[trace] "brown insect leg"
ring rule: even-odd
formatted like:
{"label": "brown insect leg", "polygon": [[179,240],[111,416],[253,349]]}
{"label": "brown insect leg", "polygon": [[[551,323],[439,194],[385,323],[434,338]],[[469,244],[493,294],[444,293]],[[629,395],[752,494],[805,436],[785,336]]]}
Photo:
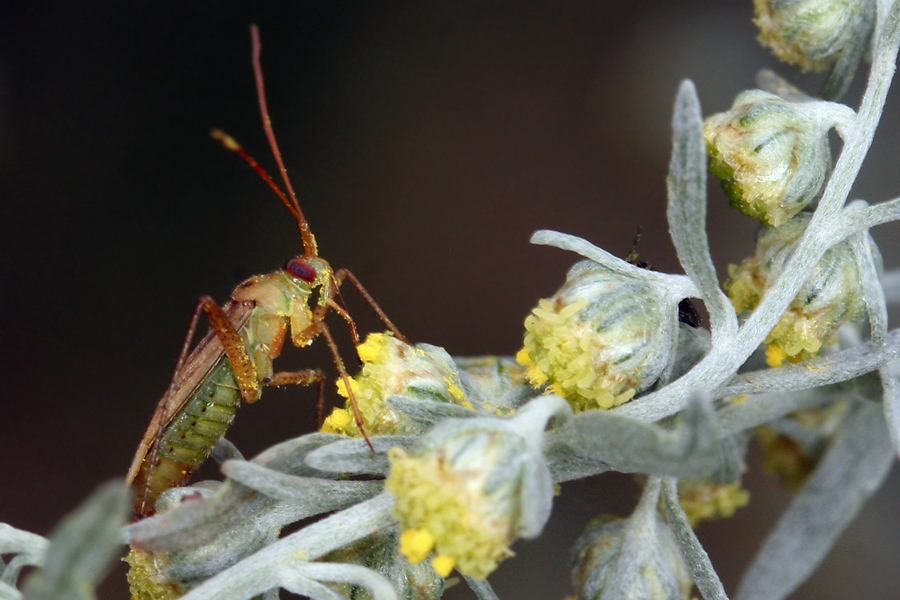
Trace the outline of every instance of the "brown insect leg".
{"label": "brown insect leg", "polygon": [[263,385],[270,386],[279,386],[291,384],[309,385],[314,383],[318,383],[316,410],[316,417],[317,429],[321,429],[324,420],[325,402],[325,384],[326,378],[323,371],[316,369],[309,369],[297,371],[286,371],[274,373],[271,377],[263,381]]}
{"label": "brown insect leg", "polygon": [[374,448],[365,431],[361,414],[350,383],[350,378],[345,367],[329,329],[325,323],[320,321],[318,325],[319,329],[325,338],[333,357],[335,363],[341,376],[347,391],[356,424],[359,429],[362,436],[373,453],[375,452]]}
{"label": "brown insect leg", "polygon": [[355,346],[359,346],[361,342],[356,325],[352,318],[346,310],[335,302],[330,298],[327,298],[326,304],[342,317],[348,324]]}
{"label": "brown insect leg", "polygon": [[234,371],[234,377],[240,388],[243,400],[249,403],[255,402],[259,397],[259,381],[256,369],[244,343],[236,329],[220,306],[209,295],[200,299],[199,307],[206,313],[212,329],[221,343]]}
{"label": "brown insect leg", "polygon": [[[168,419],[168,401],[177,389],[182,378],[182,374],[199,321],[201,313],[205,312],[231,363],[244,400],[248,402],[254,402],[259,397],[259,386],[255,368],[237,331],[220,306],[209,296],[203,296],[198,301],[194,309],[172,378],[162,401],[158,404],[159,424],[153,443],[148,454],[149,469],[153,468],[157,461],[158,452]],[[144,488],[141,492],[141,500],[139,514],[145,514],[146,504],[151,478],[148,476]],[[134,476],[130,473],[129,479]]]}
{"label": "brown insect leg", "polygon": [[341,268],[336,271],[334,275],[335,284],[339,286],[345,278],[349,279],[354,285],[362,296],[388,328],[400,341],[409,344],[408,339],[404,336],[387,316],[385,312],[380,307],[354,274],[347,269]]}
{"label": "brown insect leg", "polygon": [[321,430],[324,424],[326,407],[325,382],[324,376],[318,384],[316,411],[316,429]]}
{"label": "brown insect leg", "polygon": [[308,369],[297,371],[287,371],[277,372],[262,382],[265,386],[279,386],[291,384],[308,385],[322,381],[326,378],[322,370],[314,369]]}

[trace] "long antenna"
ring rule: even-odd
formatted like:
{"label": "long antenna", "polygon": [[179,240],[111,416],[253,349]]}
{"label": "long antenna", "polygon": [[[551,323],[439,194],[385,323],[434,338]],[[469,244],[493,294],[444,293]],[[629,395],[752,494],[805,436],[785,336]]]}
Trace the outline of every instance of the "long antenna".
{"label": "long antenna", "polygon": [[257,162],[254,158],[247,153],[233,138],[221,130],[214,127],[210,132],[211,137],[221,143],[225,148],[234,152],[244,159],[271,188],[299,223],[303,218],[294,206],[268,174]]}
{"label": "long antenna", "polygon": [[260,108],[263,124],[272,151],[282,176],[286,189],[296,211],[295,215],[304,247],[304,255],[309,256],[318,256],[316,241],[302,212],[287,174],[275,137],[267,107],[262,70],[260,62],[261,44],[257,25],[251,25],[252,53],[252,60]]}

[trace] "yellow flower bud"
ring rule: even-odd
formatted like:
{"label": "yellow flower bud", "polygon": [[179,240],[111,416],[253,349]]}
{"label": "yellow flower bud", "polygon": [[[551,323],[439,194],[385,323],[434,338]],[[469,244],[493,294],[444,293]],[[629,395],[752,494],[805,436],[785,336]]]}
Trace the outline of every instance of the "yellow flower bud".
{"label": "yellow flower bud", "polygon": [[[403,537],[409,541],[400,549],[410,561],[423,560],[433,545],[439,556],[451,557],[461,573],[481,579],[494,570],[502,560],[512,555],[509,546],[516,537],[516,489],[514,485],[503,485],[494,490],[489,489],[488,482],[493,473],[491,467],[496,465],[496,441],[481,436],[454,444],[454,449],[446,448],[412,457],[398,447],[390,452],[391,471],[384,487],[397,497],[395,516],[404,528]],[[481,456],[471,456],[461,464],[454,452],[455,448],[467,452],[473,450]],[[513,484],[517,478],[513,476],[508,480]]]}
{"label": "yellow flower bud", "polygon": [[492,572],[502,560],[512,555],[509,545],[519,537],[534,537],[539,534],[551,511],[553,484],[541,447],[544,426],[553,414],[572,414],[569,408],[560,398],[543,396],[535,399],[508,418],[479,417],[464,419],[447,419],[431,430],[409,452],[395,446],[389,453],[391,469],[384,488],[395,497],[394,515],[402,530],[400,551],[412,562],[422,561],[433,551],[432,567],[443,575],[455,568],[464,575],[482,579]]}

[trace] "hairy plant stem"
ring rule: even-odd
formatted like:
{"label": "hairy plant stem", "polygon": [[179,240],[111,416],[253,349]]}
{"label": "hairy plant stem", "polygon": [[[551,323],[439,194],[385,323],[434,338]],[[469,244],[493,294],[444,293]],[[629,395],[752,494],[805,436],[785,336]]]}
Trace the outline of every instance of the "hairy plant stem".
{"label": "hairy plant stem", "polygon": [[894,73],[900,39],[900,3],[893,6],[879,28],[869,82],[856,119],[848,129],[843,149],[814,216],[781,275],[734,337],[722,334],[713,338],[711,352],[685,375],[666,387],[613,410],[622,414],[648,421],[656,421],[681,411],[693,393],[711,393],[731,377],[763,341],[796,296],[805,282],[804,274],[810,272],[838,237],[844,237],[838,226],[842,224],[839,215],[874,137]]}

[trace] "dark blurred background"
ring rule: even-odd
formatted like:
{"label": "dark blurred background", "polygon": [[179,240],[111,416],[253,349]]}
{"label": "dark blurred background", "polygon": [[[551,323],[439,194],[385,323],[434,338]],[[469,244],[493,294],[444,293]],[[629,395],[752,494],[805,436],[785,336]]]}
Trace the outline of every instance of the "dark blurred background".
{"label": "dark blurred background", "polygon": [[[291,218],[256,174],[207,136],[211,126],[227,130],[271,171],[276,171],[261,127],[250,64],[249,23],[260,25],[269,107],[293,183],[326,260],[354,271],[409,338],[443,346],[453,355],[514,354],[522,339],[522,320],[538,299],[553,294],[575,256],[527,243],[534,229],[549,228],[579,235],[622,257],[628,253],[637,227],[643,227],[640,255],[662,271],[680,272],[665,224],[665,174],[669,157],[670,109],[678,83],[685,76],[695,80],[706,113],[724,110],[763,65],[791,74],[755,43],[750,1],[459,2],[71,2],[35,0],[0,8],[0,371],[0,521],[44,535],[101,481],[123,475],[157,401],[168,383],[193,303],[206,292],[223,301],[242,278],[278,267],[302,249]],[[543,539],[516,545],[518,555],[491,577],[502,598],[560,598],[569,591],[567,549],[591,515],[630,512],[637,490],[626,476],[566,484]],[[895,474],[795,599],[892,597],[900,587],[900,519],[896,511],[899,481]],[[730,592],[788,496],[756,471],[746,478],[755,501],[729,521],[704,525],[699,532]],[[304,389],[268,390],[262,402],[242,410],[229,436],[247,455],[314,428],[314,393]],[[721,273],[752,250],[754,222],[730,212],[717,185],[712,184],[709,222],[712,249]],[[883,160],[870,160],[854,194],[875,202],[900,190],[896,164],[898,113],[894,102],[875,145]],[[280,368],[322,367],[334,371],[321,342],[306,350],[286,352]],[[123,571],[117,568],[100,592],[102,599],[126,598]],[[365,330],[381,328],[350,290],[343,295]],[[339,319],[331,320],[347,356],[353,352]],[[897,266],[893,251],[883,245],[887,266]],[[887,245],[890,229],[875,234]],[[799,78],[814,92],[815,78]],[[447,597],[470,597],[462,589]]]}

